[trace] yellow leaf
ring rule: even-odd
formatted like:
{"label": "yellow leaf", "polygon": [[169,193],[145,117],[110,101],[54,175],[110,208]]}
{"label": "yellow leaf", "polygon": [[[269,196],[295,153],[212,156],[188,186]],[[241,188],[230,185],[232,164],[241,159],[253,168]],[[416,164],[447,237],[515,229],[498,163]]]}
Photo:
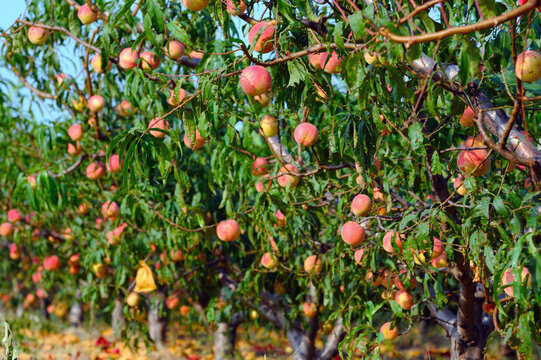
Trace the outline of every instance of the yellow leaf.
{"label": "yellow leaf", "polygon": [[145,262],[141,260],[139,263],[140,266],[137,272],[135,282],[136,282],[134,291],[142,293],[148,293],[153,291],[157,289],[157,287],[151,270]]}

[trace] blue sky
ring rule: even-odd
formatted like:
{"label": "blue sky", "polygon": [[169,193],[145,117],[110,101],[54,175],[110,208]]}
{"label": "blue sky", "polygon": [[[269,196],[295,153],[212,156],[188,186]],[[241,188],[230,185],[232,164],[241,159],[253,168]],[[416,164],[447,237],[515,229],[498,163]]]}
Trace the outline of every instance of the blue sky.
{"label": "blue sky", "polygon": [[15,20],[23,13],[25,9],[25,5],[26,5],[24,0],[4,0],[2,6],[2,11],[0,11],[0,28],[4,30],[11,25],[12,25]]}

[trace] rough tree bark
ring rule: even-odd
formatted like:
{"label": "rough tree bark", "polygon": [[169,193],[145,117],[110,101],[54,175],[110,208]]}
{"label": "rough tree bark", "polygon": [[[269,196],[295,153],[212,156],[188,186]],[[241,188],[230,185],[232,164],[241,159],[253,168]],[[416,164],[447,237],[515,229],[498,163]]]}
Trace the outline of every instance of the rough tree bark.
{"label": "rough tree bark", "polygon": [[164,306],[162,306],[162,312],[160,312],[160,304],[163,304],[165,297],[164,291],[160,290],[155,294],[151,296],[148,317],[148,328],[150,337],[155,343],[158,348],[164,346],[166,342],[167,326],[168,319],[166,310]]}
{"label": "rough tree bark", "polygon": [[81,326],[83,322],[84,317],[84,313],[83,310],[78,301],[74,301],[71,306],[70,308],[69,315],[68,314],[70,324],[72,328],[77,328]]}
{"label": "rough tree bark", "polygon": [[119,337],[124,326],[123,303],[123,299],[119,298],[116,298],[114,303],[114,307],[111,316],[111,324],[113,331],[113,333],[115,337]]}

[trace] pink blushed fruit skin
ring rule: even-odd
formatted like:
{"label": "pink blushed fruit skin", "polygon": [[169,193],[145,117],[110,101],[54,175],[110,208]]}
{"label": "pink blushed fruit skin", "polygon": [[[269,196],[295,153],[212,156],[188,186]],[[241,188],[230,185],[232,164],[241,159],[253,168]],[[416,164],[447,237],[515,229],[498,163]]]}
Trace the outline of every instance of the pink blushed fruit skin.
{"label": "pink blushed fruit skin", "polygon": [[81,203],[78,208],[78,214],[81,215],[86,215],[90,210],[90,206],[85,202],[86,203]]}
{"label": "pink blushed fruit skin", "polygon": [[322,69],[321,61],[322,53],[311,53],[307,56],[309,56],[309,61],[313,67],[314,66],[317,69]]}
{"label": "pink blushed fruit skin", "polygon": [[68,143],[67,153],[72,156],[77,156],[82,153],[83,150],[79,142],[78,141],[75,145],[71,143]]}
{"label": "pink blushed fruit skin", "polygon": [[68,135],[71,139],[71,140],[76,142],[77,141],[81,140],[83,136],[83,132],[82,127],[80,124],[73,124],[68,130]]}
{"label": "pink blushed fruit skin", "polygon": [[263,108],[267,107],[270,103],[271,99],[269,95],[265,93],[257,96],[254,96],[254,100],[260,103]]}
{"label": "pink blushed fruit skin", "polygon": [[[205,145],[206,141],[200,134],[196,129],[195,134],[195,140],[193,144],[192,143],[189,136],[185,133],[183,140],[185,146],[189,148],[194,151],[199,149],[203,147]],[[193,138],[193,132],[191,135]]]}
{"label": "pink blushed fruit skin", "polygon": [[132,114],[133,112],[133,108],[129,102],[130,101],[124,100],[119,103],[115,109],[120,116],[126,117]]}
{"label": "pink blushed fruit skin", "polygon": [[22,220],[22,216],[20,212],[16,209],[10,209],[7,214],[8,221],[11,223],[14,223]]}
{"label": "pink blushed fruit skin", "polygon": [[120,209],[119,205],[115,202],[107,201],[103,203],[101,208],[102,214],[103,217],[113,221],[116,219],[119,213]]}
{"label": "pink blushed fruit skin", "polygon": [[433,258],[431,264],[436,268],[442,268],[447,267],[448,263],[448,259],[446,253],[443,253],[437,257]]}
{"label": "pink blushed fruit skin", "polygon": [[372,205],[372,202],[369,196],[362,194],[358,194],[360,195],[355,196],[352,202],[350,209],[352,213],[356,216],[364,216],[370,213]]}
{"label": "pink blushed fruit skin", "polygon": [[167,101],[169,105],[173,106],[177,106],[180,105],[185,98],[190,95],[183,89],[181,88],[173,90],[170,90],[170,96]]}
{"label": "pink blushed fruit skin", "polygon": [[[261,22],[254,25],[250,30],[248,36],[249,44],[254,46],[254,51],[259,52],[264,54],[273,51],[273,43],[274,37],[275,27],[271,25],[267,22]],[[259,37],[256,36],[260,33]]]}
{"label": "pink blushed fruit skin", "polygon": [[60,265],[60,261],[58,257],[59,256],[54,255],[44,259],[43,266],[45,270],[51,271],[55,271],[59,269]]}
{"label": "pink blushed fruit skin", "polygon": [[[514,298],[514,292],[513,285],[508,285],[517,281],[512,268],[508,268],[510,269],[505,270],[502,277],[501,284],[505,286],[504,290],[507,295]],[[520,280],[522,284],[526,280],[527,285],[531,285],[532,279],[528,268],[523,267],[521,271],[521,278]]]}
{"label": "pink blushed fruit skin", "polygon": [[[148,129],[155,128],[164,130],[168,130],[169,126],[168,122],[163,119],[157,118],[155,118],[150,121],[148,125]],[[160,139],[165,137],[166,133],[156,130],[150,130],[149,133],[153,136]]]}
{"label": "pink blushed fruit skin", "polygon": [[335,74],[339,73],[339,67],[342,61],[342,59],[338,57],[338,55],[334,50],[333,52],[328,60],[326,59],[329,57],[329,53],[327,52],[322,53],[321,60],[321,67],[324,71],[328,73]]}
{"label": "pink blushed fruit skin", "polygon": [[85,4],[81,5],[78,11],[77,15],[79,19],[83,24],[87,25],[92,23],[97,20],[97,14],[91,9],[89,5]]}
{"label": "pink blushed fruit skin", "polygon": [[310,274],[319,274],[322,270],[322,261],[315,255],[311,255],[306,258],[303,265],[304,271]]}
{"label": "pink blushed fruit skin", "polygon": [[433,249],[431,257],[434,258],[438,257],[438,256],[442,255],[445,249],[445,246],[438,238],[434,237],[433,240]]}
{"label": "pink blushed fruit skin", "polygon": [[113,173],[117,173],[121,171],[121,169],[119,155],[113,154],[115,155],[111,155],[108,162],[108,170]]}
{"label": "pink blushed fruit skin", "polygon": [[184,55],[185,51],[185,47],[181,42],[174,40],[173,40],[168,42],[168,43],[164,49],[165,54],[170,58],[174,60],[178,60],[179,59]]}
{"label": "pink blushed fruit skin", "polygon": [[102,96],[98,95],[94,95],[88,99],[88,106],[89,110],[96,113],[102,111],[105,106],[105,102]]}
{"label": "pink blushed fruit skin", "polygon": [[269,163],[265,158],[261,157],[257,157],[254,162],[253,167],[252,174],[255,176],[261,176],[267,174],[269,170]]}
{"label": "pink blushed fruit skin", "polygon": [[475,120],[474,122],[475,117],[475,113],[474,112],[470,106],[468,106],[464,111],[459,121],[462,126],[467,127],[473,127],[475,124]]}
{"label": "pink blushed fruit skin", "polygon": [[295,128],[294,135],[295,140],[299,145],[307,147],[314,145],[317,141],[319,133],[317,127],[312,124],[308,123],[301,123]]}
{"label": "pink blushed fruit skin", "polygon": [[404,239],[404,235],[400,234],[395,231],[392,230],[387,232],[384,236],[383,241],[383,246],[384,250],[393,255],[394,251],[392,243],[393,242],[394,242],[398,248],[401,253],[402,251],[402,240]]}
{"label": "pink blushed fruit skin", "polygon": [[220,222],[217,227],[217,235],[219,239],[226,242],[230,242],[235,240],[239,238],[240,234],[240,226],[237,221],[233,219],[228,219],[230,220],[225,220]]}
{"label": "pink blushed fruit skin", "polygon": [[137,61],[139,58],[139,52],[130,48],[125,48],[120,52],[119,57],[119,66],[124,69],[131,69],[136,67],[137,65]]}
{"label": "pink blushed fruit skin", "polygon": [[262,66],[257,65],[253,65],[246,68],[242,71],[240,78],[240,85],[244,93],[250,96],[254,96],[261,95],[269,90],[271,86],[272,80],[269,72]]}
{"label": "pink blushed fruit skin", "polygon": [[272,137],[277,135],[278,131],[278,123],[276,118],[272,116],[268,115],[264,115],[261,119],[260,122],[260,126],[262,134],[266,137]]}
{"label": "pink blushed fruit skin", "polygon": [[262,266],[263,266],[268,269],[271,270],[275,269],[278,265],[279,263],[278,259],[273,253],[267,252],[262,256],[262,257],[260,261]]}
{"label": "pink blushed fruit skin", "polygon": [[[459,154],[457,158],[457,166],[461,172],[465,175],[476,176],[481,176],[487,173],[490,168],[491,162],[490,158],[487,159],[488,151],[483,149],[476,149],[472,150],[462,150]],[[478,145],[464,145],[467,147],[475,147]]]}
{"label": "pink blushed fruit skin", "polygon": [[286,222],[286,216],[278,209],[275,214],[276,224],[277,227],[284,227]]}
{"label": "pink blushed fruit skin", "polygon": [[317,307],[315,303],[303,303],[302,306],[302,310],[304,314],[307,318],[313,318],[317,313]]}
{"label": "pink blushed fruit skin", "polygon": [[518,78],[525,82],[535,82],[541,78],[541,56],[538,52],[532,51],[525,51],[518,55],[515,66],[515,73]]}
{"label": "pink blushed fruit skin", "polygon": [[15,228],[11,223],[7,222],[0,224],[0,235],[5,237],[10,236],[12,235],[15,229]]}
{"label": "pink blushed fruit skin", "polygon": [[152,52],[148,51],[144,51],[140,53],[141,63],[141,68],[145,71],[154,70],[158,68],[160,64],[161,61],[159,57]]}
{"label": "pink blushed fruit skin", "polygon": [[381,326],[380,331],[384,336],[384,338],[388,340],[392,340],[396,339],[397,336],[398,338],[398,329],[395,327],[391,328],[391,324],[390,322],[386,322]]}
{"label": "pink blushed fruit skin", "polygon": [[62,86],[64,84],[64,80],[70,79],[69,78],[66,74],[62,73],[59,74],[55,75],[55,78],[57,82],[58,86]]}
{"label": "pink blushed fruit skin", "polygon": [[245,3],[241,0],[236,3],[235,3],[231,0],[227,0],[226,3],[226,12],[232,15],[240,15],[245,12],[247,8]]}
{"label": "pink blushed fruit skin", "polygon": [[405,310],[409,310],[413,307],[414,301],[413,296],[406,291],[405,290],[401,290],[396,293],[395,297],[395,301],[399,304],[401,308]]}
{"label": "pink blushed fruit skin", "polygon": [[208,4],[210,0],[182,0],[183,5],[190,10],[196,12],[203,10]]}
{"label": "pink blushed fruit skin", "polygon": [[106,171],[106,168],[104,164],[100,162],[97,162],[89,164],[86,170],[86,175],[89,179],[93,180],[97,180],[101,178],[105,175]]}
{"label": "pink blushed fruit skin", "polygon": [[[281,187],[287,187],[288,185],[292,188],[297,187],[300,181],[300,177],[294,174],[299,174],[299,169],[294,165],[290,164],[286,164],[279,170],[277,179],[278,183]],[[292,174],[286,174],[290,172]],[[280,174],[285,174],[281,176]]]}
{"label": "pink blushed fruit skin", "polygon": [[46,42],[48,38],[50,33],[49,30],[36,26],[31,26],[28,31],[28,38],[31,43],[35,45],[41,45]]}
{"label": "pink blushed fruit skin", "polygon": [[349,221],[342,226],[341,231],[341,236],[344,241],[349,245],[353,247],[360,245],[363,241],[365,236],[365,232],[363,227],[355,222]]}
{"label": "pink blushed fruit skin", "polygon": [[359,249],[354,252],[354,256],[355,262],[357,265],[360,265],[365,254],[365,250],[366,249],[363,248]]}

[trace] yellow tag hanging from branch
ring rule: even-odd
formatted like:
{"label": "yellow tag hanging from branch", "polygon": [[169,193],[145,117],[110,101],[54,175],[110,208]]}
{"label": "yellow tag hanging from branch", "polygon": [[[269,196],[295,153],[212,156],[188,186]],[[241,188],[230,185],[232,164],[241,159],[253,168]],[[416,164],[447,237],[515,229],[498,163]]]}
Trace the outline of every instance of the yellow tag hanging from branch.
{"label": "yellow tag hanging from branch", "polygon": [[137,272],[135,282],[135,287],[134,291],[141,293],[149,293],[157,289],[157,287],[151,270],[147,264],[141,259],[139,263],[140,266]]}

